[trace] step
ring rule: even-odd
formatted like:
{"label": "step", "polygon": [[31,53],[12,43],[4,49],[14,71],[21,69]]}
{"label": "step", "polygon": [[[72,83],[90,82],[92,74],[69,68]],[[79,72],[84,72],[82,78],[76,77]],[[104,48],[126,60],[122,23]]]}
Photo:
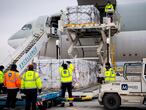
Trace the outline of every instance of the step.
{"label": "step", "polygon": [[96,45],[92,45],[94,46],[75,46],[72,48],[98,48],[100,46]]}
{"label": "step", "polygon": [[92,60],[96,59],[99,60],[99,57],[85,57],[83,58],[73,58],[76,59],[83,59],[84,61],[84,59],[88,60]]}

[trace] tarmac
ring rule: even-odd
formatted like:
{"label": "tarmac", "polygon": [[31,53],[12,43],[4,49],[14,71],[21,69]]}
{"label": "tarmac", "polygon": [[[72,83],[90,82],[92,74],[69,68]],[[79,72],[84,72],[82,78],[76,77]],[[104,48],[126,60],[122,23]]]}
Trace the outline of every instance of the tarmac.
{"label": "tarmac", "polygon": [[[69,107],[69,105],[66,101],[66,106],[64,107],[58,107],[60,106],[50,108],[46,110],[105,110],[103,106],[99,105],[98,100],[96,99],[91,101],[78,102],[74,102],[74,106],[73,107]],[[133,107],[122,107],[118,110],[146,110],[146,107],[138,107],[140,108],[136,107],[135,108]]]}
{"label": "tarmac", "polygon": [[[99,100],[95,99],[91,101],[78,102],[74,102],[74,106],[73,107],[69,107],[69,103],[67,101],[65,107],[60,107],[59,105],[54,107],[49,108],[46,110],[105,110],[105,108],[103,106],[99,105],[98,101]],[[118,110],[146,110],[146,107],[122,107]],[[24,110],[24,107],[18,107],[14,110]]]}
{"label": "tarmac", "polygon": [[[103,106],[98,103],[98,99],[97,99],[99,91],[99,85],[91,87],[84,89],[86,88],[80,89],[73,91],[73,96],[77,96],[82,98],[81,99],[80,101],[75,101],[73,102],[74,106],[73,107],[69,107],[69,102],[65,102],[65,107],[60,107],[60,105],[55,106],[51,106],[53,107],[46,109],[49,110],[105,110]],[[146,106],[144,107],[122,107],[118,110],[146,110]],[[24,110],[24,106],[20,106],[22,107],[16,107],[16,109],[14,110]],[[86,97],[90,97],[88,101],[88,98],[84,98]]]}

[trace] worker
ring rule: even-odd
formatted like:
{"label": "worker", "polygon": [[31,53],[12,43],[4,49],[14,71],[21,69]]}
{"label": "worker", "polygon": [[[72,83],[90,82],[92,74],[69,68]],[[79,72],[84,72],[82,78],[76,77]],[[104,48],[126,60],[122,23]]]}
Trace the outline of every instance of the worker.
{"label": "worker", "polygon": [[21,83],[21,81],[19,73],[18,73],[16,64],[12,64],[10,68],[10,71],[6,72],[4,75],[4,85],[7,89],[7,93],[6,108],[9,109],[15,109],[15,106],[17,93],[19,90]]}
{"label": "worker", "polygon": [[0,65],[0,94],[4,93],[3,92],[3,88],[4,84],[3,85],[4,81],[4,75],[3,71],[4,67],[3,65]]}
{"label": "worker", "polygon": [[111,18],[111,23],[113,20],[114,7],[113,4],[109,1],[108,1],[105,7],[105,10],[106,16]]}
{"label": "worker", "polygon": [[[73,79],[72,76],[74,68],[73,64],[69,61],[68,60],[66,65],[66,63],[63,63],[61,67],[60,66],[59,71],[61,78],[61,97],[64,98],[65,98],[65,94],[66,90],[67,89],[69,97],[70,98],[72,98],[72,83]],[[65,102],[63,101],[62,100],[61,107],[64,107],[65,106]],[[73,106],[73,103],[70,99],[69,104],[69,106]]]}
{"label": "worker", "polygon": [[98,73],[99,71],[97,78],[98,83],[102,84],[103,82],[104,84],[104,75],[100,67],[98,70]]}
{"label": "worker", "polygon": [[112,82],[116,80],[116,75],[113,69],[112,67],[111,69],[110,63],[106,63],[105,66],[105,82]]}
{"label": "worker", "polygon": [[25,110],[30,110],[32,107],[32,110],[36,110],[37,93],[37,90],[40,94],[42,90],[42,82],[40,78],[38,73],[35,71],[34,72],[34,67],[31,63],[29,66],[28,64],[28,71],[22,75],[21,88],[21,92],[23,92],[26,96],[26,101]]}

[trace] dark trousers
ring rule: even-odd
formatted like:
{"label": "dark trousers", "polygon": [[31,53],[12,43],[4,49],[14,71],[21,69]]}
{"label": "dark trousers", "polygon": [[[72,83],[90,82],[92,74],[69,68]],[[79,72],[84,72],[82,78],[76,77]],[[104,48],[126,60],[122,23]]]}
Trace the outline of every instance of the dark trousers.
{"label": "dark trousers", "polygon": [[[37,95],[37,89],[27,89],[25,90],[24,90],[26,97],[26,101],[25,110],[37,110],[36,109]],[[31,108],[32,108],[33,109],[31,109]]]}
{"label": "dark trousers", "polygon": [[65,94],[66,90],[67,89],[69,97],[70,98],[72,98],[72,83],[61,83],[61,89],[62,95],[61,93],[62,98],[65,98]]}
{"label": "dark trousers", "polygon": [[7,92],[6,93],[7,89],[8,88],[4,87],[4,84],[2,83],[0,83],[0,94],[6,94]]}
{"label": "dark trousers", "polygon": [[16,97],[17,95],[18,89],[7,89],[7,94],[6,107],[11,108],[15,108],[16,101]]}
{"label": "dark trousers", "polygon": [[0,94],[4,93],[3,92],[3,83],[0,83]]}
{"label": "dark trousers", "polygon": [[111,22],[113,22],[113,13],[106,13],[106,16],[111,18]]}

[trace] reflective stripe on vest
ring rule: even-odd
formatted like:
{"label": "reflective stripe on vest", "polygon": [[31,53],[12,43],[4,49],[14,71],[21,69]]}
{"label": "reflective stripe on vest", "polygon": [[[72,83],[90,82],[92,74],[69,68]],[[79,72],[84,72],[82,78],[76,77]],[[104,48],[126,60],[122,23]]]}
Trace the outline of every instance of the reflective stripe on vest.
{"label": "reflective stripe on vest", "polygon": [[3,83],[4,79],[4,74],[1,70],[0,72],[0,83]]}
{"label": "reflective stripe on vest", "polygon": [[[16,82],[17,78],[16,77],[16,73],[14,71],[14,76],[12,80],[11,78],[11,80],[6,78],[6,82],[11,82],[12,83]],[[12,73],[8,73],[9,79],[12,75]]]}
{"label": "reflective stripe on vest", "polygon": [[[35,72],[33,72],[33,78],[29,80],[26,78],[26,72],[24,78],[23,80],[26,81],[35,81]],[[32,75],[27,75],[30,76]]]}
{"label": "reflective stripe on vest", "polygon": [[116,73],[115,75],[112,68],[111,68],[107,71],[106,69],[105,74],[105,81],[115,81],[116,80],[115,76],[116,78]]}
{"label": "reflective stripe on vest", "polygon": [[115,81],[116,79],[116,74],[112,72],[114,71],[112,69],[111,72],[111,76],[110,81]]}
{"label": "reflective stripe on vest", "polygon": [[105,8],[105,12],[107,13],[114,12],[114,9],[112,4],[107,4]]}
{"label": "reflective stripe on vest", "polygon": [[65,70],[62,70],[60,74],[61,74],[61,82],[64,83],[72,82],[72,74],[69,69]]}
{"label": "reflective stripe on vest", "polygon": [[17,72],[13,71],[7,71],[9,72],[5,73],[5,82],[4,83],[8,90],[9,89],[14,89],[18,88],[17,81],[19,77],[19,75],[17,78]]}
{"label": "reflective stripe on vest", "polygon": [[107,71],[106,69],[105,76],[105,81],[110,81],[110,71]]}
{"label": "reflective stripe on vest", "polygon": [[[32,72],[29,73],[29,72],[26,72],[23,79],[24,80],[24,89],[34,89],[34,88],[37,88],[36,80],[37,80],[37,78],[39,78],[39,77],[35,78],[35,70],[32,75]],[[27,84],[25,84],[25,83],[30,83],[29,87],[26,87]],[[29,76],[33,78],[28,79]],[[31,85],[31,84],[33,84]],[[27,73],[27,74],[26,74]],[[27,75],[27,76],[26,75]],[[33,86],[32,85],[33,85]],[[31,87],[32,86],[32,87]]]}
{"label": "reflective stripe on vest", "polygon": [[70,77],[71,75],[69,71],[70,70],[63,70],[61,73],[61,77],[64,78]]}

